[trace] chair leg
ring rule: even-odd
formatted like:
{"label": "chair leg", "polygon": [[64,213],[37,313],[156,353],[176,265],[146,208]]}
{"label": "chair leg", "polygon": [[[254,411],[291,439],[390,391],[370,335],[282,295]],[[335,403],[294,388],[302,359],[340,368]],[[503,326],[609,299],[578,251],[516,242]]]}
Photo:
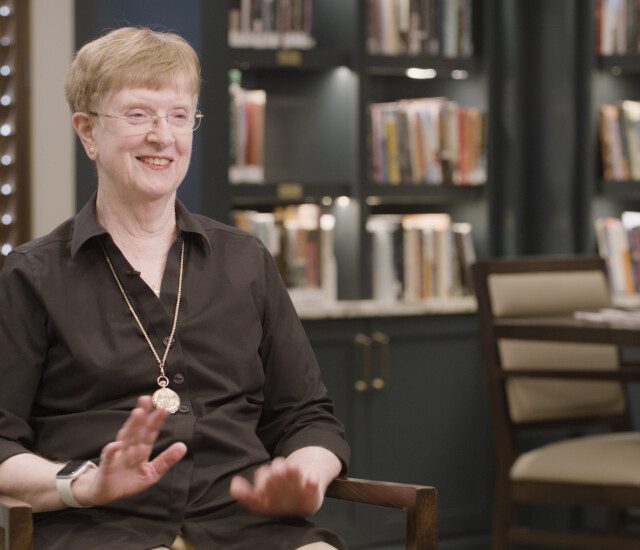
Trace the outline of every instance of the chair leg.
{"label": "chair leg", "polygon": [[491,550],[509,550],[508,532],[511,524],[512,506],[509,494],[508,480],[499,475],[497,475],[495,483],[492,524],[492,531]]}

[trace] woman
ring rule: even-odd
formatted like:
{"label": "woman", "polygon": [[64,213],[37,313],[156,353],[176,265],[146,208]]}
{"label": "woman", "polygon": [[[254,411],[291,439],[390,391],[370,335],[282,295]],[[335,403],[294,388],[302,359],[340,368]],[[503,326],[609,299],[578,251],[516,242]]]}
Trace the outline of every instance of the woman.
{"label": "woman", "polygon": [[8,257],[0,278],[0,434],[0,492],[25,500],[33,506],[36,548],[58,549],[145,548],[298,548],[321,540],[341,548],[340,538],[302,519],[320,508],[325,488],[347,465],[348,449],[306,338],[270,256],[256,238],[210,219],[189,213],[175,196],[189,166],[193,133],[203,117],[197,110],[201,68],[194,50],[180,37],[147,29],[125,28],[110,32],[80,49],[70,69],[66,88],[74,128],[88,157],[96,163],[98,191],[81,212],[46,236],[19,247]]}

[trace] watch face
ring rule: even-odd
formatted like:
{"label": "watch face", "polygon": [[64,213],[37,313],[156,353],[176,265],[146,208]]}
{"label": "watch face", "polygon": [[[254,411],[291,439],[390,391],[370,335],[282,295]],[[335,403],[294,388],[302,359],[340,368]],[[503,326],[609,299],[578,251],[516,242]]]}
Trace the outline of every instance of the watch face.
{"label": "watch face", "polygon": [[63,478],[68,477],[72,477],[81,470],[87,461],[85,460],[73,460],[67,464],[60,470],[58,471],[57,476]]}

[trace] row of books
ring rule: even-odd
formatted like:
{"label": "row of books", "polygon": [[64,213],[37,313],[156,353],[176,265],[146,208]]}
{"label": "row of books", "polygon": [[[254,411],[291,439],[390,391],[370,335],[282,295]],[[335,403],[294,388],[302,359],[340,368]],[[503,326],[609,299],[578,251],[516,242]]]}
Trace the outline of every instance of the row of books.
{"label": "row of books", "polygon": [[620,55],[640,53],[640,3],[636,0],[596,0],[596,31],[595,35],[596,41],[596,53],[600,55]]}
{"label": "row of books", "polygon": [[312,35],[312,28],[313,0],[232,0],[229,11],[229,26],[228,41],[230,46],[234,48],[276,49],[281,48],[308,49],[315,47],[315,40]]}
{"label": "row of books", "polygon": [[396,185],[408,183],[437,185],[447,183],[458,185],[477,185],[485,182],[487,173],[486,116],[484,111],[476,107],[465,107],[444,98],[423,98],[370,104],[371,144],[371,176],[375,183]]}
{"label": "row of books", "polygon": [[472,29],[472,0],[367,0],[367,46],[369,53],[376,55],[421,55],[442,56],[451,58],[470,57],[474,52]]}
{"label": "row of books", "polygon": [[264,135],[266,100],[266,92],[262,90],[251,90],[243,89],[238,83],[231,83],[230,88],[230,156],[229,179],[230,183],[262,183],[264,179]]}
{"label": "row of books", "polygon": [[334,249],[334,234],[335,218],[332,214],[322,213],[320,206],[313,204],[303,204],[294,206],[278,207],[272,212],[264,213],[245,210],[234,211],[234,222],[236,226],[257,236],[265,245],[275,259],[280,273],[290,291],[306,292],[311,296],[329,300],[337,300],[337,267]]}
{"label": "row of books", "polygon": [[386,301],[404,300],[410,302],[432,298],[447,298],[472,293],[472,282],[470,269],[476,258],[471,225],[467,223],[453,223],[449,215],[444,213],[396,215],[383,214],[370,216],[365,227],[371,235],[372,257],[372,294],[374,299]]}
{"label": "row of books", "polygon": [[612,181],[622,181],[630,179],[640,180],[640,101],[624,100],[614,104],[605,104],[600,107],[599,120],[599,130],[604,179]]}
{"label": "row of books", "polygon": [[595,226],[596,237],[599,254],[605,259],[608,272],[609,282],[613,293],[619,295],[628,295],[640,292],[640,212],[632,212],[628,211],[623,213],[621,218],[609,217],[596,219]]}

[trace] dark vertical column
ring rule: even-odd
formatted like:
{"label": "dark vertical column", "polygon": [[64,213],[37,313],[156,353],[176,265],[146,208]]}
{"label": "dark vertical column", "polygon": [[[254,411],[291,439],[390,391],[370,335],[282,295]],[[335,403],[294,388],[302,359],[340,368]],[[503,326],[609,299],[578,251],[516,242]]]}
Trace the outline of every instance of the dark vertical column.
{"label": "dark vertical column", "polygon": [[596,121],[592,116],[592,91],[591,72],[593,68],[595,21],[595,0],[577,0],[576,29],[575,73],[576,89],[575,113],[576,119],[576,147],[574,187],[576,211],[575,228],[575,252],[594,252],[591,223],[592,199],[596,187],[593,153],[597,148],[597,136]]}
{"label": "dark vertical column", "polygon": [[528,40],[523,44],[525,65],[520,72],[523,79],[524,137],[523,145],[526,160],[524,164],[524,201],[523,232],[525,236],[523,252],[527,254],[556,253],[570,253],[576,250],[575,230],[577,219],[577,199],[575,187],[576,121],[575,103],[578,93],[575,76],[576,10],[574,2],[551,0],[540,0],[536,2],[519,2],[521,29]]}
{"label": "dark vertical column", "polygon": [[205,117],[199,132],[202,159],[201,172],[201,185],[198,211],[226,223],[230,222],[231,205],[228,178],[229,156],[229,99],[228,84],[229,54],[227,32],[228,8],[226,1],[201,0],[199,21],[202,44],[201,56],[203,83],[201,94],[200,105]]}
{"label": "dark vertical column", "polygon": [[493,160],[495,165],[492,192],[492,230],[495,240],[495,252],[499,255],[569,253],[577,251],[579,246],[576,227],[582,223],[583,206],[577,179],[578,116],[577,103],[583,100],[581,84],[577,77],[576,56],[578,24],[576,3],[571,1],[539,0],[532,2],[510,2],[506,0],[497,0],[496,32],[492,76],[492,104],[497,113],[493,115]]}
{"label": "dark vertical column", "polygon": [[490,252],[495,255],[512,255],[521,251],[524,238],[522,231],[522,202],[524,181],[522,177],[524,158],[522,145],[524,129],[522,102],[523,88],[522,68],[525,64],[522,58],[523,52],[521,31],[518,27],[518,5],[510,0],[493,0],[487,15],[492,20],[484,27],[493,31],[485,39],[489,76],[489,134],[488,138],[489,152],[489,188]]}

